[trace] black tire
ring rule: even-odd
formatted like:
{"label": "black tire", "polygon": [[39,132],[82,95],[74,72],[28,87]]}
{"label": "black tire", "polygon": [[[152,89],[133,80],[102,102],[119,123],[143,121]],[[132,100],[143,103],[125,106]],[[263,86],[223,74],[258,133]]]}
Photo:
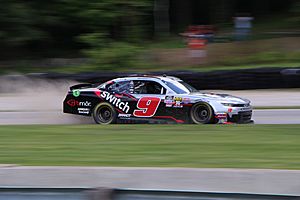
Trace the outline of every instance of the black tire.
{"label": "black tire", "polygon": [[192,123],[199,124],[208,124],[213,123],[215,122],[214,113],[214,112],[211,106],[208,104],[204,102],[202,102],[194,105],[191,109],[190,114],[190,118],[192,122]]}
{"label": "black tire", "polygon": [[93,115],[94,121],[98,124],[111,124],[116,123],[117,115],[117,113],[113,106],[112,107],[109,103],[103,102],[102,102],[95,107],[93,111]]}

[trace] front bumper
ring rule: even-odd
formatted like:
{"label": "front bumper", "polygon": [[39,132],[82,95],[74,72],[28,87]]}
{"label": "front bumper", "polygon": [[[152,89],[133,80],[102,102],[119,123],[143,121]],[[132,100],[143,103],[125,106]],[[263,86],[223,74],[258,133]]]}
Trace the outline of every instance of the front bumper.
{"label": "front bumper", "polygon": [[237,123],[250,123],[252,122],[251,117],[252,119],[252,112],[251,110],[249,111],[241,111],[237,113],[239,114],[232,114],[230,117],[228,114],[227,119],[228,122]]}

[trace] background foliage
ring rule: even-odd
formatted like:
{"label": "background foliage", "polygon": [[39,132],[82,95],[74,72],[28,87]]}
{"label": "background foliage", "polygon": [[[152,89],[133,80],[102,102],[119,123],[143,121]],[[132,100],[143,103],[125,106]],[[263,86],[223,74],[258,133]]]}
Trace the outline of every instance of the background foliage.
{"label": "background foliage", "polygon": [[[282,24],[286,27],[293,27],[300,24],[299,14],[300,10],[300,3],[296,0],[276,0],[272,1],[266,0],[239,1],[233,0],[212,0],[208,1],[200,0],[126,0],[49,0],[45,1],[33,0],[2,0],[0,8],[0,61],[45,58],[90,58],[90,63],[85,66],[88,70],[89,66],[98,66],[100,70],[126,69],[138,67],[146,68],[150,64],[149,60],[156,62],[164,59],[172,61],[175,57],[173,67],[177,62],[177,55],[169,55],[167,50],[162,54],[156,55],[156,48],[166,49],[186,45],[178,35],[190,24],[212,24],[218,26],[221,35],[228,27],[232,27],[232,17],[239,12],[250,12],[255,18],[256,26],[260,32],[261,27],[277,27]],[[167,31],[167,34],[159,34],[159,30]],[[273,20],[267,23],[263,23],[269,17]],[[157,38],[156,35],[164,35],[166,38]],[[166,27],[161,29],[156,28],[159,26]],[[4,70],[1,62],[0,67]]]}

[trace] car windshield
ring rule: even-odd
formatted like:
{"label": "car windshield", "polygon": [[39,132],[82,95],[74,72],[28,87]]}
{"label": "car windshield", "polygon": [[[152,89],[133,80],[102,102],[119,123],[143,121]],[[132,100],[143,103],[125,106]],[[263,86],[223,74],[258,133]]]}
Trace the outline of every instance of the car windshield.
{"label": "car windshield", "polygon": [[195,92],[199,91],[190,85],[182,81],[164,81],[165,84],[171,89],[178,94],[185,94],[193,92]]}

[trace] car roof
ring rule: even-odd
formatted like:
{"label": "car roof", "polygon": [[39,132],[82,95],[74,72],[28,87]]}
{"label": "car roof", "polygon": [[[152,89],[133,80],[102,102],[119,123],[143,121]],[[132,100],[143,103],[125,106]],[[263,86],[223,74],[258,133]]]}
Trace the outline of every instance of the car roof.
{"label": "car roof", "polygon": [[144,75],[137,75],[135,76],[135,75],[133,76],[125,77],[113,79],[112,81],[116,81],[117,82],[121,81],[136,80],[150,80],[155,81],[159,80],[166,81],[180,81],[182,80],[178,78],[173,76],[160,76]]}

